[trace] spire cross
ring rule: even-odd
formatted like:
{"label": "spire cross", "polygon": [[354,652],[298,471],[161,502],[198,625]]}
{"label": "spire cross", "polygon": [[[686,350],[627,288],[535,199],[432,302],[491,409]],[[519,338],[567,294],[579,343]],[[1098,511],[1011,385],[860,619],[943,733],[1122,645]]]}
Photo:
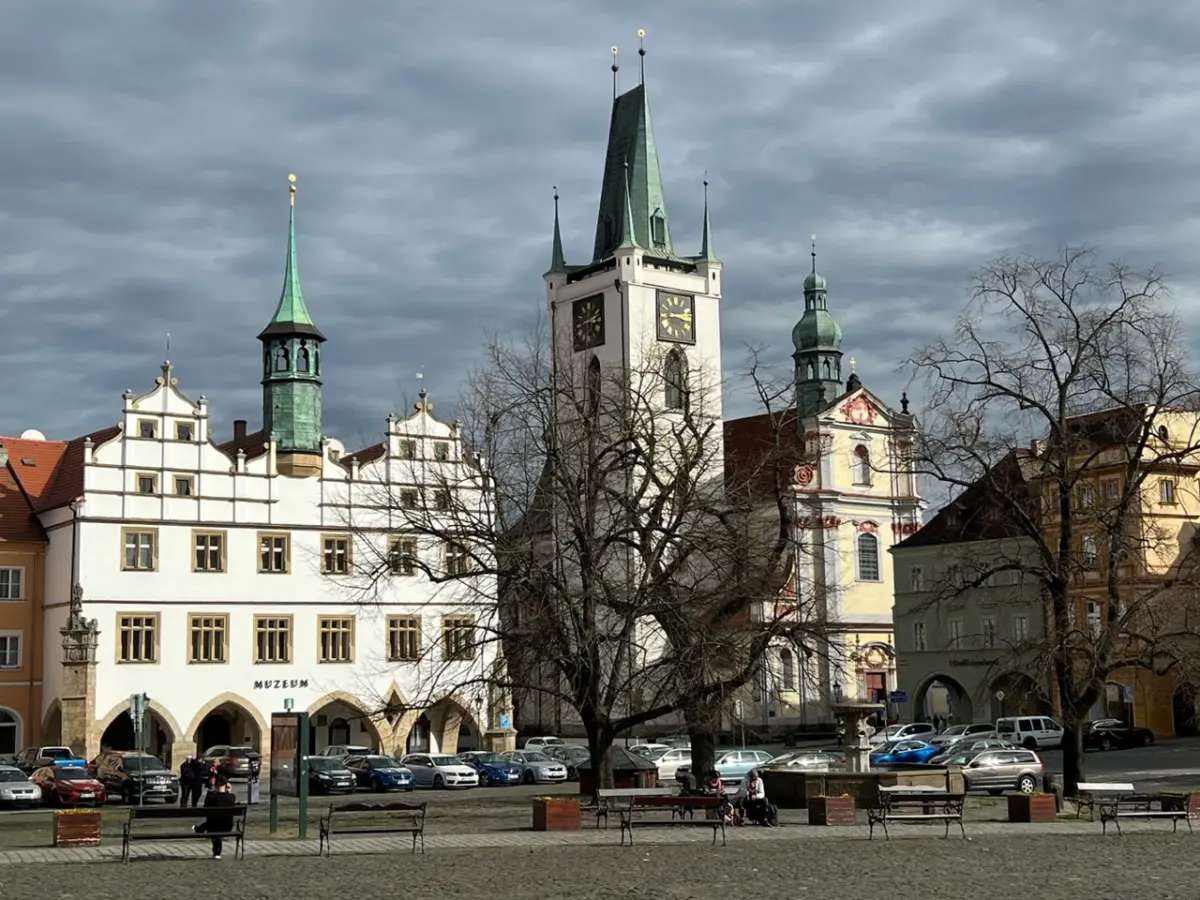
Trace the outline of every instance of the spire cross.
{"label": "spire cross", "polygon": [[293,208],[295,204],[296,182],[296,174],[289,174],[288,176],[289,188],[289,203]]}

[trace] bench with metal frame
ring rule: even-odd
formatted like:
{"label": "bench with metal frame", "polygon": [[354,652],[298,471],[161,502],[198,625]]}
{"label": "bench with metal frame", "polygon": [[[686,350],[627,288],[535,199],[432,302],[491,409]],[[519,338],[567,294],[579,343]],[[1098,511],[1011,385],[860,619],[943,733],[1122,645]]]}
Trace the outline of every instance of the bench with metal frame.
{"label": "bench with metal frame", "polygon": [[1106,801],[1114,801],[1136,793],[1133,783],[1093,783],[1079,782],[1077,786],[1076,807],[1077,819],[1081,817],[1084,808],[1089,809],[1090,821],[1095,821],[1095,808],[1097,804]]}
{"label": "bench with metal frame", "polygon": [[[718,832],[722,839],[722,846],[726,846],[726,809],[731,807],[729,801],[725,796],[707,795],[672,795],[652,797],[629,798],[628,804],[617,808],[620,817],[621,845],[625,847],[625,838],[628,833],[629,845],[633,846],[633,826],[666,826],[683,825],[712,827],[714,847]],[[669,819],[634,819],[636,814],[660,811],[665,809],[670,811]],[[696,821],[693,815],[698,808],[706,811],[706,818]]]}
{"label": "bench with metal frame", "polygon": [[608,828],[608,814],[611,808],[621,806],[628,806],[632,800],[635,809],[638,801],[653,798],[664,798],[676,796],[675,791],[668,787],[656,787],[654,788],[626,788],[600,789],[596,791],[596,829],[600,827],[601,818],[604,822],[604,827]]}
{"label": "bench with metal frame", "polygon": [[[204,807],[184,808],[172,806],[133,806],[129,808],[129,817],[122,828],[122,862],[129,863],[131,854],[131,844],[142,841],[153,841],[208,840],[213,838],[230,839],[234,841],[234,858],[244,858],[244,839],[245,825],[249,807],[246,803],[225,807]],[[210,816],[232,818],[233,828],[227,831],[195,831],[193,825],[180,832],[148,832],[140,833],[134,830],[134,823],[141,821],[191,821],[197,824]]]}
{"label": "bench with metal frame", "polygon": [[[427,803],[413,804],[401,802],[383,804],[350,803],[342,805],[330,805],[327,813],[318,820],[319,843],[318,856],[324,854],[327,858],[332,856],[332,838],[335,832],[340,835],[409,834],[412,839],[412,853],[416,852],[419,840],[421,853],[425,853],[424,836]],[[354,824],[354,818],[370,814],[383,817],[383,821]],[[349,823],[345,825],[340,824],[342,819],[348,819]]]}
{"label": "bench with metal frame", "polygon": [[962,792],[953,792],[931,787],[909,786],[879,787],[877,802],[868,811],[869,839],[873,839],[874,826],[882,826],[886,839],[890,840],[889,825],[894,823],[941,822],[945,825],[945,837],[948,838],[951,824],[958,823],[964,840],[966,836],[963,817],[966,794]]}
{"label": "bench with metal frame", "polygon": [[[1178,801],[1179,794],[1134,794],[1098,801],[1103,834],[1107,834],[1107,825],[1110,821],[1115,825],[1118,835],[1123,835],[1120,823],[1122,819],[1171,819],[1173,827],[1172,833],[1177,833],[1178,822],[1182,819],[1187,824],[1190,833],[1193,829],[1185,804],[1177,809],[1163,809],[1164,800]],[[1157,802],[1158,808],[1153,807]]]}

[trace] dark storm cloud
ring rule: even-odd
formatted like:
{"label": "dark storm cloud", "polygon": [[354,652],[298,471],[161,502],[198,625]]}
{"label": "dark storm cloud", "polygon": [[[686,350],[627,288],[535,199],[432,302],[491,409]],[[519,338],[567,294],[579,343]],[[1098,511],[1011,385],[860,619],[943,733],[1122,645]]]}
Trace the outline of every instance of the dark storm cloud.
{"label": "dark storm cloud", "polygon": [[[1005,250],[1053,251],[1062,242],[1088,242],[1139,265],[1163,265],[1185,310],[1194,309],[1199,233],[1200,12],[1194,3],[1131,5],[1110,0],[862,2],[683,0],[655,5],[551,0],[329,3],[129,0],[120,4],[30,3],[0,5],[0,379],[9,387],[0,406],[0,434],[34,427],[65,437],[116,419],[122,390],[149,387],[169,334],[181,388],[210,398],[222,434],[235,416],[258,420],[258,331],[273,311],[283,274],[287,172],[299,173],[297,221],[302,285],[311,312],[327,335],[326,427],[351,443],[374,439],[422,370],[443,411],[451,407],[486,334],[527,328],[544,302],[541,274],[549,262],[550,186],[560,186],[568,261],[590,256],[610,101],[608,45],[621,45],[625,86],[636,78],[636,27],[648,29],[648,82],[677,250],[698,250],[704,172],[709,172],[716,247],[726,266],[723,329],[728,372],[740,370],[745,343],[761,345],[786,366],[814,231],[832,305],[861,376],[894,403],[902,387],[894,370],[913,345],[949,323],[974,266]],[[728,413],[750,411],[740,392],[730,390]]]}

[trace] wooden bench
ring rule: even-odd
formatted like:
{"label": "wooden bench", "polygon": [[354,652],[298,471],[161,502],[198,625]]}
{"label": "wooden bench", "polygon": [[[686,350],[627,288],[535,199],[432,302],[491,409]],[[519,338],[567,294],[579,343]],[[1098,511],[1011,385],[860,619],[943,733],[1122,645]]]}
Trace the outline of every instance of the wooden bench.
{"label": "wooden bench", "polygon": [[[350,803],[342,805],[331,805],[326,814],[318,820],[319,836],[318,856],[324,851],[327,858],[332,855],[332,838],[335,832],[342,835],[389,834],[410,834],[412,839],[412,853],[416,852],[419,839],[422,855],[425,851],[423,835],[425,824],[427,803],[413,804],[401,802],[383,804]],[[382,817],[384,821],[354,824],[354,819],[369,814]],[[342,824],[342,820],[349,820],[349,824]],[[337,820],[335,829],[335,815]]]}
{"label": "wooden bench", "polygon": [[608,814],[611,808],[617,806],[628,806],[632,800],[636,809],[636,801],[651,798],[664,798],[676,796],[672,789],[665,787],[651,788],[599,789],[596,793],[596,828],[600,828],[600,820],[604,820],[605,829],[608,827]]}
{"label": "wooden bench", "polygon": [[[172,806],[158,806],[154,807],[134,806],[129,808],[129,819],[123,824],[121,861],[128,864],[131,854],[131,844],[140,841],[208,840],[213,838],[232,839],[235,843],[234,858],[244,858],[244,832],[249,805],[241,804],[227,807],[215,807],[179,808]],[[135,823],[146,820],[192,822],[185,830],[164,832],[137,832],[134,828]],[[211,815],[227,816],[233,818],[233,829],[222,832],[195,831],[193,826],[207,819]]]}
{"label": "wooden bench", "polygon": [[1089,809],[1090,821],[1095,821],[1095,807],[1098,801],[1116,800],[1135,793],[1135,789],[1132,783],[1082,783],[1077,784],[1077,819],[1081,817],[1084,808]]}
{"label": "wooden bench", "polygon": [[[713,829],[713,846],[720,831],[722,839],[722,846],[726,845],[725,810],[730,804],[725,796],[676,795],[652,797],[630,798],[628,804],[617,808],[620,817],[621,845],[625,846],[625,838],[628,833],[630,847],[633,843],[633,828],[635,824],[639,826],[672,826],[676,825],[707,826]],[[669,819],[634,819],[637,814],[665,810],[669,810]],[[696,822],[694,815],[696,809],[706,810],[706,818]]]}
{"label": "wooden bench", "polygon": [[886,839],[890,839],[888,827],[890,823],[943,822],[945,826],[945,835],[948,839],[951,824],[957,822],[965,840],[963,814],[966,793],[946,791],[938,788],[914,786],[879,787],[877,803],[868,810],[869,839],[873,839],[874,827],[878,824],[883,828]]}
{"label": "wooden bench", "polygon": [[[1176,834],[1179,819],[1186,822],[1191,833],[1193,829],[1185,804],[1178,804],[1179,795],[1149,794],[1132,794],[1098,801],[1102,826],[1102,834],[1107,834],[1107,822],[1112,822],[1116,827],[1118,835],[1122,835],[1120,819],[1171,819],[1173,827],[1172,832]],[[1172,800],[1174,808],[1165,808],[1164,800]]]}

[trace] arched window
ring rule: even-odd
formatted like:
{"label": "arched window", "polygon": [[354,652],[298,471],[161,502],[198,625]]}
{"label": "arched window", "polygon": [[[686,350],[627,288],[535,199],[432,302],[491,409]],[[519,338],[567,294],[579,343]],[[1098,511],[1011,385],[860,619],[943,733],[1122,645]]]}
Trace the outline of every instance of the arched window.
{"label": "arched window", "polygon": [[780,652],[781,689],[790,691],[795,689],[795,659],[790,649],[784,648]]}
{"label": "arched window", "polygon": [[865,445],[859,444],[853,450],[853,483],[857,485],[871,485],[871,463],[869,450]]}
{"label": "arched window", "polygon": [[857,576],[859,581],[880,581],[879,539],[874,533],[865,532],[858,535],[857,542]]}
{"label": "arched window", "polygon": [[319,345],[313,347],[314,370],[314,374],[319,376],[321,372],[321,359]]}
{"label": "arched window", "polygon": [[816,369],[813,363],[809,362],[807,366],[807,379],[811,381],[816,379]]}
{"label": "arched window", "polygon": [[302,373],[308,373],[310,366],[310,355],[307,347],[303,341],[297,353],[297,372]]}
{"label": "arched window", "polygon": [[678,349],[672,349],[668,354],[665,362],[664,373],[666,405],[667,410],[684,411],[687,406],[688,396],[687,373],[687,362],[684,353]]}
{"label": "arched window", "polygon": [[6,710],[0,709],[0,755],[5,756],[15,755],[21,747],[20,723],[15,715]]}
{"label": "arched window", "polygon": [[825,359],[823,363],[823,376],[825,380],[830,380],[832,376],[832,372],[831,365],[829,359]]}
{"label": "arched window", "polygon": [[277,372],[286,372],[289,368],[289,360],[288,351],[285,345],[280,345],[275,352],[275,359],[274,370]]}
{"label": "arched window", "polygon": [[268,347],[264,346],[263,351],[263,370],[265,376],[271,373],[271,352]]}
{"label": "arched window", "polygon": [[602,374],[599,359],[593,356],[588,367],[585,389],[585,400],[588,417],[595,417],[599,412],[602,388]]}

